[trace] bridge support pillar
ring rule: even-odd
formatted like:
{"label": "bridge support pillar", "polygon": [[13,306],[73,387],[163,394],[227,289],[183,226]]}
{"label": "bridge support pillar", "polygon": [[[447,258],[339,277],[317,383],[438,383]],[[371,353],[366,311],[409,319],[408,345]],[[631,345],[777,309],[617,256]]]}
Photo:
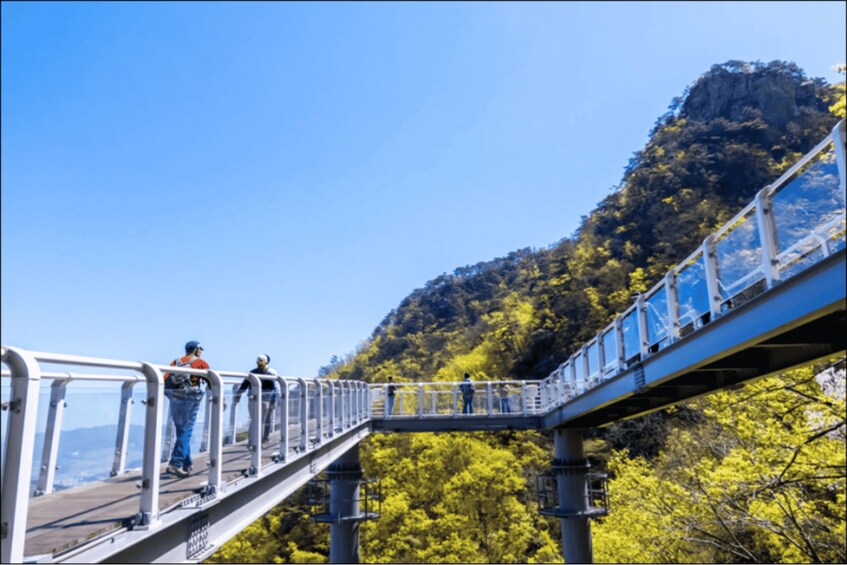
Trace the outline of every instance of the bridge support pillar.
{"label": "bridge support pillar", "polygon": [[366,518],[360,513],[359,504],[360,495],[359,486],[363,473],[360,463],[358,443],[329,466],[327,473],[330,483],[330,514],[335,518],[330,524],[330,546],[329,563],[359,563],[359,522]]}
{"label": "bridge support pillar", "polygon": [[589,468],[584,452],[582,429],[556,429],[554,433],[555,458],[553,462],[553,471],[556,476],[559,506],[557,513],[560,517],[563,555],[566,563],[593,563],[593,556],[588,509],[587,475]]}

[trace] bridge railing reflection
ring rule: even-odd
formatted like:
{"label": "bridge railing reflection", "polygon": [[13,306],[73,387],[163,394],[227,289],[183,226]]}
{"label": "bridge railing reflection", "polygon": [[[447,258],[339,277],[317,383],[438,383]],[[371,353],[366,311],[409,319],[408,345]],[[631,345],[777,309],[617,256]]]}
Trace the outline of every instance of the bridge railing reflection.
{"label": "bridge railing reflection", "polygon": [[845,123],[843,119],[827,137],[772,184],[760,190],[754,200],[703,242],[691,255],[674,267],[653,288],[636,296],[634,303],[544,379],[544,386],[557,391],[546,408],[558,406],[604,382],[729,312],[734,308],[799,273],[845,247],[845,177]]}

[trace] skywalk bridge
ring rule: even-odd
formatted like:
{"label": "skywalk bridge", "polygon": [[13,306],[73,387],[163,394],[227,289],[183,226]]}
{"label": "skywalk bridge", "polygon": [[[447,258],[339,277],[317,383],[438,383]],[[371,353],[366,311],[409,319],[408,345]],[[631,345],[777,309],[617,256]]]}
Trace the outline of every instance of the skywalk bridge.
{"label": "skywalk bridge", "polygon": [[[312,378],[268,377],[225,371],[200,371],[135,361],[113,360],[2,348],[3,380],[2,562],[197,562],[211,555],[220,545],[326,469],[331,491],[319,520],[330,523],[330,562],[358,562],[358,523],[377,514],[363,495],[357,444],[372,433],[548,429],[554,432],[553,500],[542,510],[561,519],[563,551],[567,563],[591,561],[590,517],[599,513],[582,444],[582,430],[637,416],[702,394],[795,367],[845,355],[845,319],[845,129],[843,120],[831,134],[677,266],[543,380],[477,382],[472,414],[463,414],[459,382],[397,383],[393,414],[385,414],[388,385]],[[195,472],[179,481],[164,472],[172,438],[162,380],[165,371],[202,375],[210,382],[194,433]],[[101,468],[86,484],[68,485],[58,468],[65,412],[86,407],[114,426],[105,457],[90,456],[90,463]],[[283,396],[274,409],[270,442],[261,443],[262,402],[259,394],[239,398],[235,391],[244,378],[258,391],[261,379],[273,379]]]}

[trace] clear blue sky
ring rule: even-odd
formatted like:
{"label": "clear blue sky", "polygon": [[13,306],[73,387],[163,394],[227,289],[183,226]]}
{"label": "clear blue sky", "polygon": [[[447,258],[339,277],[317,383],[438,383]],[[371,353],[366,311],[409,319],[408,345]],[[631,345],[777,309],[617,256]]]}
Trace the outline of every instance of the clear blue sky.
{"label": "clear blue sky", "polygon": [[249,370],[257,353],[268,352],[280,373],[311,376],[335,354],[350,353],[407,294],[443,273],[527,247],[544,247],[572,233],[581,220],[620,180],[624,166],[673,98],[713,65],[730,60],[793,60],[812,77],[841,80],[831,67],[845,60],[845,2],[659,3],[308,3],[2,3],[2,343],[31,349],[168,363],[190,338],[202,341],[212,367]]}

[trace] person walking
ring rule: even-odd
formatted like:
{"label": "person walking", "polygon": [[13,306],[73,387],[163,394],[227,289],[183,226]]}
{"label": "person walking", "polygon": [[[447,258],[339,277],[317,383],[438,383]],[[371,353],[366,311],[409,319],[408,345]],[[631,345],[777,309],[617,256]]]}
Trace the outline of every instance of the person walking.
{"label": "person walking", "polygon": [[[267,442],[271,433],[273,421],[273,411],[279,398],[276,379],[261,379],[261,397],[263,426],[262,437],[262,443]],[[270,356],[266,354],[262,354],[257,357],[256,367],[247,372],[258,375],[277,376],[277,372],[269,366]],[[244,379],[236,393],[236,404],[244,392],[251,389],[251,384],[249,379]],[[250,402],[248,405],[251,420],[256,418],[254,403]],[[252,437],[250,443],[252,446]]]}
{"label": "person walking", "polygon": [[[169,461],[167,472],[177,477],[182,478],[189,476],[192,469],[192,459],[190,449],[190,443],[197,416],[204,393],[201,384],[205,379],[198,376],[181,373],[165,373],[164,378],[165,388],[164,393],[170,403],[170,411],[175,429],[174,445]],[[203,351],[201,344],[197,341],[190,341],[185,344],[185,356],[171,362],[169,366],[186,367],[197,369],[206,370],[210,368],[208,363],[200,358]]]}
{"label": "person walking", "polygon": [[393,376],[388,376],[388,383],[386,389],[387,406],[386,417],[393,415],[393,411],[394,407],[396,391],[396,384],[394,384]]}
{"label": "person walking", "polygon": [[464,381],[458,386],[462,394],[463,402],[462,414],[473,414],[473,401],[475,390],[474,384],[472,382],[469,373],[464,373]]}

